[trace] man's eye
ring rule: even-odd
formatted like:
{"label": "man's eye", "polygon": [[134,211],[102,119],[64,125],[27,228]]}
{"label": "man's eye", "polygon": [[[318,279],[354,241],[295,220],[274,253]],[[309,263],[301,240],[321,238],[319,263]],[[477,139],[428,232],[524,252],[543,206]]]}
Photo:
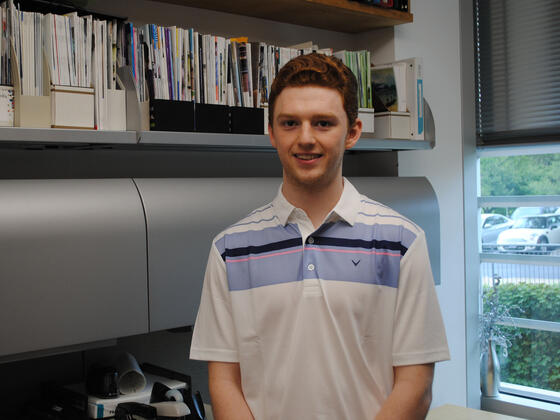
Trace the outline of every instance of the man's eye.
{"label": "man's eye", "polygon": [[286,120],[282,122],[282,125],[286,127],[293,127],[297,125],[296,121],[292,120]]}
{"label": "man's eye", "polygon": [[317,122],[317,126],[319,126],[321,128],[327,128],[333,125],[331,123],[330,121],[322,120]]}

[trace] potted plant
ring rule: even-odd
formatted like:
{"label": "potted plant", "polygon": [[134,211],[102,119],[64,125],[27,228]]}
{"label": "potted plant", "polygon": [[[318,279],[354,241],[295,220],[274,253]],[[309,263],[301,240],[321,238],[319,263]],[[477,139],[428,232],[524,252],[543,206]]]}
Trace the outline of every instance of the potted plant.
{"label": "potted plant", "polygon": [[501,278],[494,274],[493,281],[493,287],[482,292],[482,313],[480,316],[480,326],[479,335],[481,356],[480,359],[481,391],[484,396],[494,397],[499,394],[498,388],[500,381],[500,367],[496,351],[496,346],[500,346],[504,357],[507,357],[507,350],[511,345],[511,339],[519,334],[517,333],[512,333],[505,328],[507,326],[516,326],[510,312],[513,308],[500,303],[499,298],[499,285]]}

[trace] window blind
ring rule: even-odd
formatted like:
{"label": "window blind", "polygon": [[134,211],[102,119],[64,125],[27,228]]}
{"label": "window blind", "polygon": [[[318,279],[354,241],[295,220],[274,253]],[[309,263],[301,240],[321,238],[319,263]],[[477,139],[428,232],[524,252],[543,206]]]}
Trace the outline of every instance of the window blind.
{"label": "window blind", "polygon": [[477,131],[479,145],[529,143],[560,140],[560,0],[475,0],[475,50],[477,110]]}

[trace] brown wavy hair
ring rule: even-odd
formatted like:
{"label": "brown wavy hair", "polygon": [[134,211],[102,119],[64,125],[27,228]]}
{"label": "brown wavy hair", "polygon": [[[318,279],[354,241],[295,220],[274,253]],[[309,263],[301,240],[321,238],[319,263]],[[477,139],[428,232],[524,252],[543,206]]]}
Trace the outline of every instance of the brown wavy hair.
{"label": "brown wavy hair", "polygon": [[348,126],[349,130],[354,124],[358,114],[358,95],[357,97],[358,86],[356,78],[350,69],[338,58],[318,53],[313,53],[305,55],[301,55],[292,59],[281,68],[273,82],[269,96],[268,106],[269,110],[268,120],[271,127],[273,122],[275,101],[283,90],[288,87],[295,87],[313,85],[335,89],[341,94],[343,102],[343,106],[347,116],[349,125]]}

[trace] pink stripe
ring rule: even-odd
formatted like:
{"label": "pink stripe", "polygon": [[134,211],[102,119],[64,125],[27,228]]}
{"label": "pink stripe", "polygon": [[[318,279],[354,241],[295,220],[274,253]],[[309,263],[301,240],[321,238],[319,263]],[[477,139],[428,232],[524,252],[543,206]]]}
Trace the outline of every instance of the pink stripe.
{"label": "pink stripe", "polygon": [[262,259],[275,256],[279,256],[284,255],[300,252],[302,252],[302,249],[298,249],[294,250],[269,254],[261,256],[254,256],[241,259],[235,259],[235,260],[228,258],[227,257],[226,262],[230,263],[245,262],[251,260],[255,260]]}
{"label": "pink stripe", "polygon": [[325,249],[310,247],[306,247],[307,250],[322,252],[348,253],[350,253],[354,254],[357,253],[371,255],[373,254],[378,255],[384,255],[396,257],[400,257],[402,255],[386,252],[371,251],[355,250],[351,250],[329,249]]}

